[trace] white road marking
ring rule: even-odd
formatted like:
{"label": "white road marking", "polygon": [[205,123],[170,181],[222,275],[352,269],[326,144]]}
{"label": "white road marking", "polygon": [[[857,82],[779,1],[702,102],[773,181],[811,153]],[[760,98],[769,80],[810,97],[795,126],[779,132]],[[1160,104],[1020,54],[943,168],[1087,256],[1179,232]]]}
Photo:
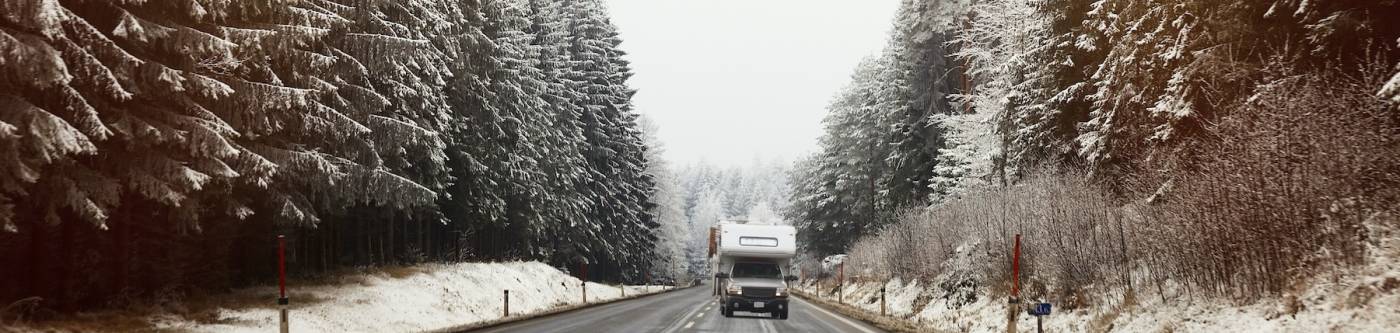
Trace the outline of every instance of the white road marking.
{"label": "white road marking", "polygon": [[705,312],[701,312],[697,314],[696,317],[698,319],[704,316],[705,314]]}
{"label": "white road marking", "polygon": [[693,320],[686,325],[685,324],[684,329],[689,329],[693,327],[695,323]]}
{"label": "white road marking", "polygon": [[777,332],[777,330],[774,326],[770,320],[760,320],[759,322],[761,331],[766,333],[767,332]]}
{"label": "white road marking", "polygon": [[[704,309],[708,305],[713,304],[714,300],[712,298],[711,300],[695,305],[693,309],[680,318],[681,320],[674,323],[666,328],[663,332],[674,332],[681,329],[679,326],[681,322],[688,318],[693,314]],[[692,320],[691,324],[695,323]]]}
{"label": "white road marking", "polygon": [[877,333],[868,329],[864,326],[856,323],[842,316],[837,315],[821,307],[811,303],[804,300],[803,302],[807,303],[808,307],[815,309],[829,316],[837,319],[841,321],[851,327],[858,328],[861,332],[870,333]]}

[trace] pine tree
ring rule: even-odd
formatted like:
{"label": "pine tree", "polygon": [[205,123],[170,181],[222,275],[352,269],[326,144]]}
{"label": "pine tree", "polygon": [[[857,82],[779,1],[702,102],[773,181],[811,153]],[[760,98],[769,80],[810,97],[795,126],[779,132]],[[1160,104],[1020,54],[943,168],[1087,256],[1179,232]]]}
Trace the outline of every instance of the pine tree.
{"label": "pine tree", "polygon": [[[630,106],[629,70],[618,34],[598,1],[508,0],[438,2],[422,0],[95,1],[16,0],[0,3],[0,230],[25,236],[0,235],[0,250],[16,249],[17,239],[25,241],[30,274],[17,278],[45,288],[37,293],[112,294],[129,287],[152,291],[167,283],[216,286],[267,272],[238,261],[267,250],[271,232],[288,233],[296,255],[325,270],[341,265],[397,262],[403,258],[448,258],[438,240],[457,240],[456,257],[549,259],[559,265],[590,257],[614,267],[614,279],[639,277],[656,245],[657,209],[651,200],[658,187],[646,169],[650,158]],[[78,256],[100,258],[117,278],[101,292],[76,284],[71,263]],[[183,281],[194,270],[212,277],[208,282]],[[211,247],[206,251],[189,251],[194,242]],[[130,259],[134,252],[159,254]]]}
{"label": "pine tree", "polygon": [[891,96],[898,104],[890,105],[886,111],[892,113],[891,142],[894,146],[887,161],[890,167],[888,199],[894,206],[916,206],[927,202],[931,192],[933,172],[937,167],[938,150],[945,139],[940,126],[931,120],[937,115],[965,112],[959,105],[955,105],[949,97],[960,90],[961,68],[952,56],[953,52],[949,42],[950,31],[960,27],[969,4],[958,1],[904,0],[897,11],[889,43],[882,56],[891,58],[886,78],[881,81],[897,89]]}
{"label": "pine tree", "polygon": [[1028,97],[1031,101],[1008,119],[1002,133],[1014,133],[1006,150],[1006,163],[1016,170],[1026,170],[1043,165],[1074,164],[1080,160],[1074,140],[1078,135],[1078,126],[1089,119],[1091,83],[1089,77],[1103,55],[1104,46],[1095,44],[1096,40],[1085,36],[1087,27],[1083,24],[1092,2],[1087,0],[1047,0],[1030,3],[1044,20],[1037,21],[1042,35],[1038,36],[1037,47],[1030,48],[1027,61]]}
{"label": "pine tree", "polygon": [[646,145],[646,174],[656,181],[652,191],[655,204],[650,213],[655,217],[659,226],[656,230],[656,241],[651,251],[656,256],[647,264],[650,275],[658,277],[670,277],[678,282],[685,273],[687,245],[691,238],[685,213],[684,200],[679,179],[663,157],[663,147],[658,135],[658,126],[646,118],[639,118],[643,131],[643,138]]}
{"label": "pine tree", "polygon": [[548,238],[549,208],[556,203],[558,193],[549,191],[548,174],[541,167],[549,157],[547,136],[554,130],[552,119],[544,110],[548,110],[541,91],[545,85],[543,73],[534,65],[539,56],[539,47],[530,44],[534,37],[526,32],[530,25],[528,8],[523,1],[490,1],[485,5],[495,19],[488,25],[487,32],[496,46],[494,55],[495,67],[490,80],[492,96],[489,107],[500,111],[502,119],[503,136],[494,142],[500,163],[497,170],[512,170],[508,174],[509,187],[505,198],[507,218],[512,236],[521,238],[521,253],[534,257],[549,256]]}
{"label": "pine tree", "polygon": [[819,140],[822,152],[794,170],[794,179],[804,179],[793,186],[793,210],[788,217],[796,223],[799,229],[799,239],[821,253],[834,253],[842,250],[861,235],[878,230],[890,221],[891,211],[882,197],[882,190],[886,188],[887,172],[884,162],[889,153],[887,124],[889,113],[880,108],[881,73],[888,63],[877,58],[863,60],[852,76],[852,82],[836,98],[829,107],[829,113],[824,120],[824,134]]}

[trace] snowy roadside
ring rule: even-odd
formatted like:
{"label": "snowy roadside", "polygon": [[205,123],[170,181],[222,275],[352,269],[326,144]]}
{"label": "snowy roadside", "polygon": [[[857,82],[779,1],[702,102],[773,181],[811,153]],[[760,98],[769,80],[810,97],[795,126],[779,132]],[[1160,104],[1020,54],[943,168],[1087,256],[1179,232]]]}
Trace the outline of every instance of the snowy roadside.
{"label": "snowy roadside", "polygon": [[[1376,229],[1371,236],[1380,241],[1372,243],[1367,264],[1337,272],[1328,272],[1298,283],[1298,291],[1248,304],[1234,304],[1227,300],[1185,296],[1171,281],[1165,282],[1165,297],[1153,291],[1136,297],[1115,293],[1099,296],[1090,307],[1064,311],[1058,309],[1044,320],[1044,328],[1059,332],[1393,332],[1400,322],[1400,269],[1400,233],[1393,229]],[[896,321],[879,325],[887,329],[894,327],[916,327],[918,331],[983,332],[1005,332],[1007,309],[1005,296],[989,296],[986,290],[950,277],[945,273],[929,282],[916,280],[855,278],[841,294],[839,304],[832,281],[823,282],[820,299],[831,307],[848,315],[871,322]],[[1021,311],[1016,321],[1020,331],[1035,331],[1036,319]],[[818,287],[809,280],[796,292],[808,299],[814,298]],[[879,316],[881,287],[885,289],[887,316]]]}
{"label": "snowy roadside", "polygon": [[[289,288],[292,304],[291,331],[312,332],[422,332],[477,325],[502,320],[503,291],[510,290],[510,320],[581,305],[582,293],[579,280],[546,264],[535,262],[430,264],[411,267],[397,272],[375,271],[337,278],[338,282]],[[231,300],[266,299],[266,302],[234,301],[198,315],[156,314],[144,318],[151,328],[161,331],[198,332],[272,332],[277,330],[276,286],[239,289],[226,297]],[[665,291],[663,286],[613,286],[589,282],[587,286],[588,302],[592,304]],[[45,323],[19,329],[45,332],[66,330],[64,323]],[[80,326],[74,331],[86,331],[94,326]]]}

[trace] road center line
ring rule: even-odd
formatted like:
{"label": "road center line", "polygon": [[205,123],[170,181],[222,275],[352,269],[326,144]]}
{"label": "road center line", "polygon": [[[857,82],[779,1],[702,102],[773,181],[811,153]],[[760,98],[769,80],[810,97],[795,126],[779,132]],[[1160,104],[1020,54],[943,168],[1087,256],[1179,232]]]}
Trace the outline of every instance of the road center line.
{"label": "road center line", "polygon": [[691,321],[686,325],[685,324],[684,329],[689,329],[693,327],[695,323],[695,321]]}
{"label": "road center line", "polygon": [[[683,316],[679,317],[680,319],[667,327],[661,332],[672,332],[682,329],[679,327],[680,323],[685,321],[685,318],[689,318],[695,313],[702,310],[708,305],[712,304],[713,300],[712,299],[706,301],[699,304],[696,304],[692,310],[688,312]],[[693,325],[693,321],[690,323]],[[686,327],[687,329],[690,327]]]}

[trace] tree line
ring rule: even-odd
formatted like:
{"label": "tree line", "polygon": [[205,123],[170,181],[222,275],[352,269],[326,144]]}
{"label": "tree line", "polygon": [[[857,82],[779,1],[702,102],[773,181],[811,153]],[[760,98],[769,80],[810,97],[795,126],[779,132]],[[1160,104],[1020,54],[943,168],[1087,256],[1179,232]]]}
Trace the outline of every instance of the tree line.
{"label": "tree line", "polygon": [[0,228],[0,266],[9,267],[0,279],[0,301],[36,296],[65,309],[154,294],[182,294],[272,280],[276,234],[288,235],[290,271],[303,275],[355,266],[435,261],[533,259],[571,268],[590,263],[590,279],[639,281],[654,259],[654,181],[627,82],[632,72],[602,1],[526,0],[393,1],[367,0],[141,1],[127,2],[20,0],[0,3]]}
{"label": "tree line", "polygon": [[[830,104],[820,151],[796,165],[789,215],[810,252],[821,255],[850,251],[885,274],[939,275],[939,263],[964,244],[1001,254],[1015,233],[1039,237],[1028,244],[1043,252],[1044,281],[1059,281],[1066,295],[1088,285],[1131,288],[1133,281],[1173,281],[1212,295],[1240,296],[1283,291],[1290,278],[1319,268],[1360,262],[1372,237],[1367,224],[1392,223],[1400,180],[1396,148],[1400,138],[1396,104],[1400,99],[1400,22],[1390,19],[1400,8],[1395,2],[1355,1],[1314,2],[1290,0],[1236,2],[1116,0],[903,0],[887,48],[857,67],[850,83]],[[999,277],[1010,259],[996,257],[980,275]],[[921,257],[885,256],[914,251]]]}

